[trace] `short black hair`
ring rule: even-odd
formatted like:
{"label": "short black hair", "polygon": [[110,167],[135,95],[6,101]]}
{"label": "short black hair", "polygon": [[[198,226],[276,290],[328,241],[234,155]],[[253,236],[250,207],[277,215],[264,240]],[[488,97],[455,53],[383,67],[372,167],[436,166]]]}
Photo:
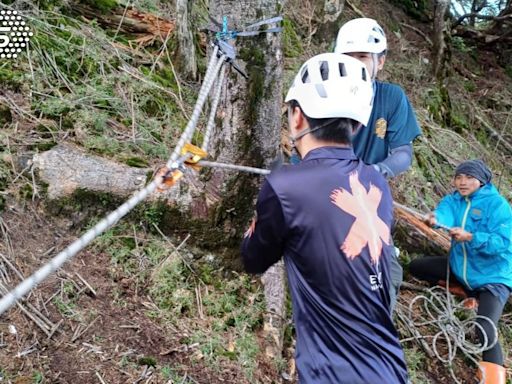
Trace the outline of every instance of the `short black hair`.
{"label": "short black hair", "polygon": [[[349,118],[328,118],[322,119],[312,118],[306,115],[297,100],[291,100],[288,105],[293,109],[296,107],[300,108],[306,119],[311,129],[314,130],[310,134],[318,140],[333,142],[341,144],[352,144],[352,132],[360,124],[356,121]],[[322,127],[316,130],[313,129],[320,127]]]}

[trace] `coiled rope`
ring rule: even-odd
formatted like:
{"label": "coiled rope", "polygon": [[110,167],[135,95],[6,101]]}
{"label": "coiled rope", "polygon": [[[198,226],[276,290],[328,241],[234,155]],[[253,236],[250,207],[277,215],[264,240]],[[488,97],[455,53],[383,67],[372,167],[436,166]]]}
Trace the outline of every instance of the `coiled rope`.
{"label": "coiled rope", "polygon": [[[463,384],[455,374],[453,363],[458,351],[477,366],[479,361],[476,357],[483,352],[494,347],[498,341],[498,334],[496,326],[490,318],[477,314],[474,310],[464,307],[464,301],[456,302],[449,290],[450,278],[450,271],[449,262],[447,262],[446,279],[446,288],[435,286],[426,290],[425,294],[416,295],[408,306],[408,325],[414,328],[414,334],[419,335],[409,339],[431,339],[431,346],[435,357],[447,367],[455,383]],[[490,339],[481,323],[489,322],[492,333],[492,339]],[[482,379],[480,383],[485,384],[485,372],[479,367]],[[482,337],[482,342],[476,340],[478,330]],[[409,208],[413,213],[424,218],[424,215]],[[432,328],[438,331],[433,335],[428,335]]]}

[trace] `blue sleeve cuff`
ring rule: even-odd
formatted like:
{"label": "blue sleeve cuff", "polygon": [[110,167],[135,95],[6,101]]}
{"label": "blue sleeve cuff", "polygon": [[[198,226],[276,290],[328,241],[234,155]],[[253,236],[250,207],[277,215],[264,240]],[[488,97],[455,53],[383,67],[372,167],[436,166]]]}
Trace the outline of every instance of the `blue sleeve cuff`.
{"label": "blue sleeve cuff", "polygon": [[472,233],[472,240],[467,244],[473,249],[477,249],[481,248],[483,244],[485,244],[488,240],[489,234],[480,232],[474,232],[476,233]]}

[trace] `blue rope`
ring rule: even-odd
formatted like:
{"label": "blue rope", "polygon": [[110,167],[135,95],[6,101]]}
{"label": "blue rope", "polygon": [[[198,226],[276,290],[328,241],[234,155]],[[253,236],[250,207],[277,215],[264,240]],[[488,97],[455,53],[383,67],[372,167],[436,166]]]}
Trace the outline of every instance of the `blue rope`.
{"label": "blue rope", "polygon": [[242,31],[236,31],[228,29],[228,21],[227,16],[223,16],[222,23],[222,30],[215,33],[217,40],[225,41],[233,39],[237,37],[242,36],[241,37],[254,36],[258,35],[262,33],[274,33],[283,31],[281,27],[275,27],[269,28],[265,30],[249,30],[251,29],[260,27],[266,25],[277,23],[284,19],[280,16],[274,17],[262,20],[252,24],[246,27],[246,30]]}

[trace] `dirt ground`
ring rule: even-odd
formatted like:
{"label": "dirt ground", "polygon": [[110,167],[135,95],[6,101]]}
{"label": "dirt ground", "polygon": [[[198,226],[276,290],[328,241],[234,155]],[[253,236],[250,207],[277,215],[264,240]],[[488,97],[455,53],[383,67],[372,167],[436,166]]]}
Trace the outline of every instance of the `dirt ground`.
{"label": "dirt ground", "polygon": [[[0,317],[0,382],[13,383],[74,383],[85,384],[108,383],[261,383],[285,382],[265,356],[259,356],[254,377],[250,381],[236,362],[227,360],[213,367],[202,359],[197,343],[190,343],[187,325],[177,326],[163,320],[157,307],[146,293],[145,288],[133,279],[121,278],[114,272],[108,255],[100,253],[90,247],[74,258],[61,270],[41,284],[22,305],[29,313],[24,312],[18,307],[14,307]],[[5,258],[22,274],[27,276],[72,241],[75,230],[72,218],[51,218],[53,225],[39,207],[30,204],[24,207],[11,207],[4,212],[0,264],[4,273],[0,273],[0,283],[6,285],[6,276],[10,276],[9,285],[14,286],[19,280],[5,262]],[[432,383],[452,383],[448,370],[436,358],[425,362],[429,369],[422,374]],[[462,382],[473,383],[474,371],[459,360],[455,369]],[[399,300],[406,307],[417,292],[403,290]],[[46,325],[40,326],[29,316],[43,318]]]}
{"label": "dirt ground", "polygon": [[[240,383],[249,382],[235,362],[227,361],[220,366],[210,367],[201,360],[196,345],[187,344],[187,331],[170,325],[159,317],[158,309],[141,287],[128,279],[116,280],[112,278],[109,256],[85,250],[65,265],[63,269],[43,283],[21,304],[29,311],[27,316],[19,307],[14,307],[0,317],[0,383],[77,383],[81,384],[114,383]],[[27,276],[72,241],[72,220],[61,219],[56,226],[52,217],[53,226],[37,207],[28,206],[24,209],[12,207],[4,212],[2,219],[4,228],[0,251],[20,273]],[[271,382],[275,374],[263,358],[254,377],[255,382]],[[18,283],[15,273],[0,260],[0,266],[7,270],[3,277],[9,276],[11,287]],[[39,326],[28,316],[34,316],[34,312],[52,326]],[[62,305],[71,301],[73,305]]]}

